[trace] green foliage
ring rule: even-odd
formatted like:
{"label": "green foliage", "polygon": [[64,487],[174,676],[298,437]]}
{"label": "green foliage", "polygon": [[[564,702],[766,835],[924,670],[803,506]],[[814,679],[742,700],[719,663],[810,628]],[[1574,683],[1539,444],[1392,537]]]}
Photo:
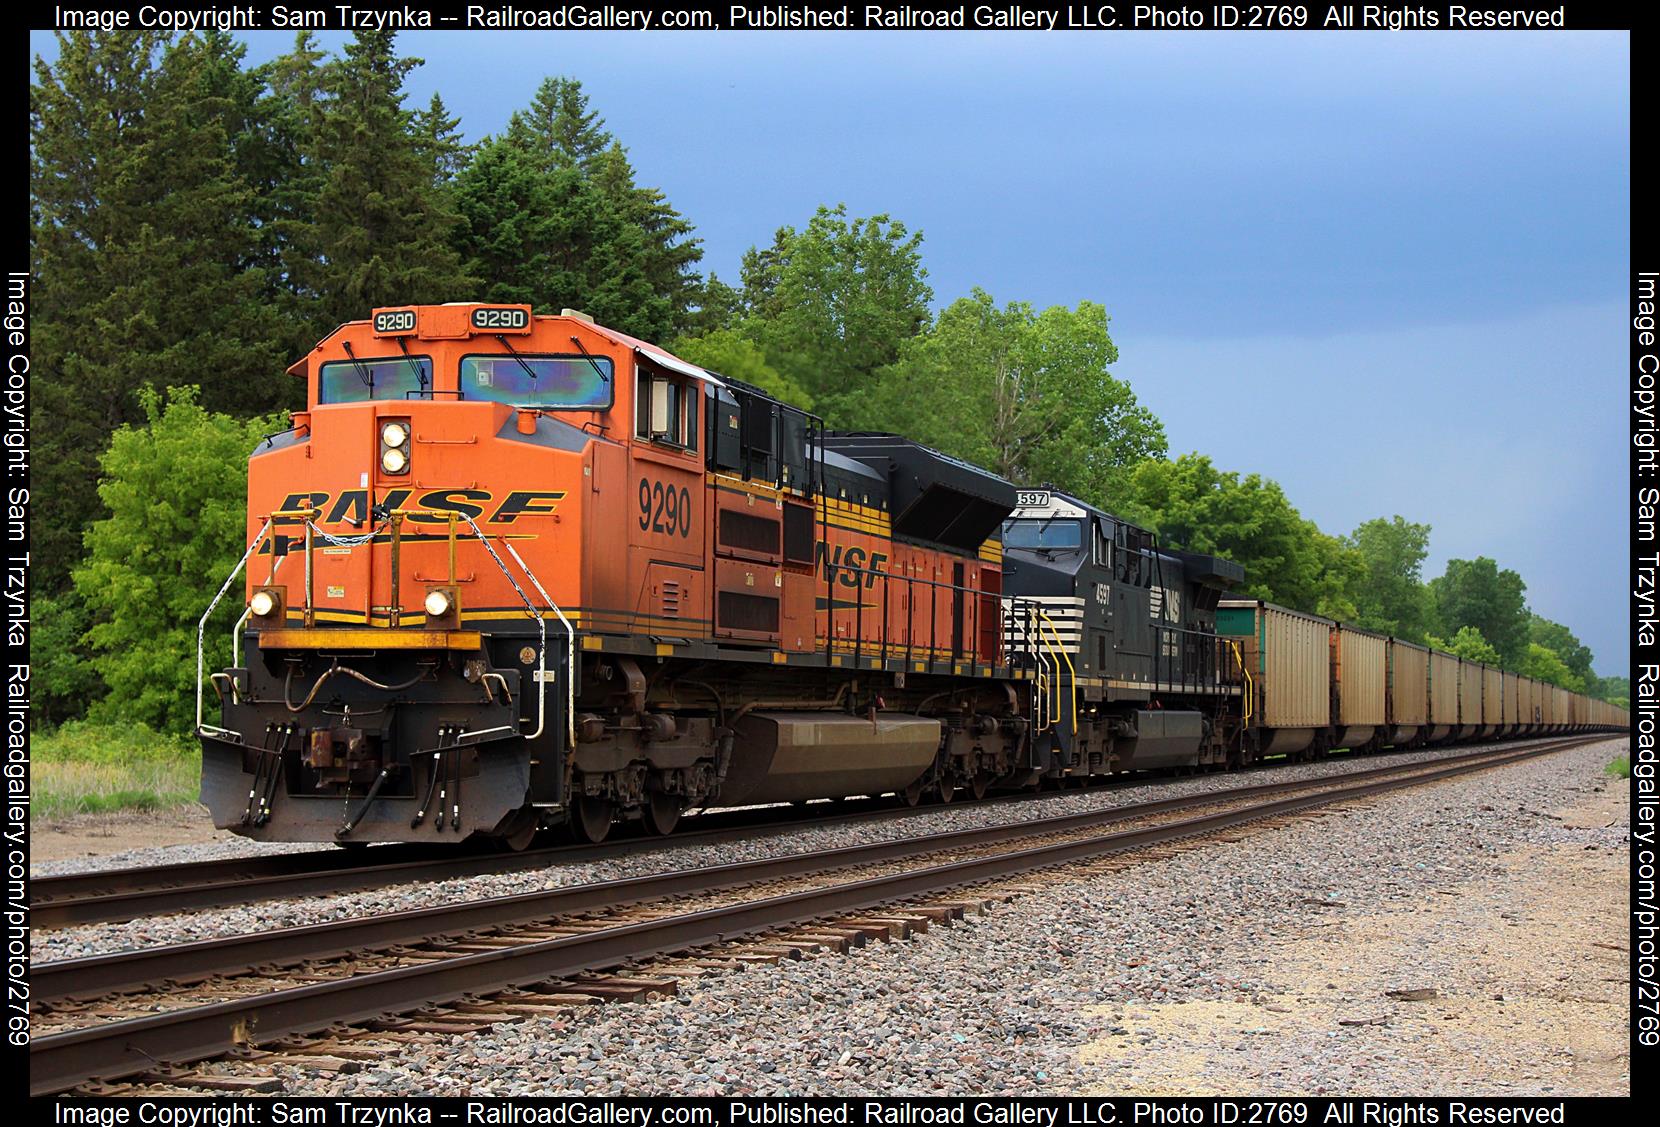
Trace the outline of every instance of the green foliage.
{"label": "green foliage", "polygon": [[781,400],[810,411],[814,408],[811,399],[804,390],[782,375],[769,364],[759,348],[732,329],[711,331],[700,336],[683,338],[674,344],[673,351],[685,359],[720,375],[753,385]]}
{"label": "green foliage", "polygon": [[712,272],[698,290],[694,306],[687,314],[687,336],[696,336],[735,327],[743,309],[742,292],[726,284]]}
{"label": "green foliage", "polygon": [[98,512],[95,458],[115,427],[140,417],[136,389],[146,381],[199,385],[206,405],[239,413],[267,411],[290,400],[276,313],[262,299],[271,284],[262,267],[257,196],[238,166],[253,99],[236,77],[242,49],[226,36],[189,36],[175,40],[145,33],[97,34],[60,34],[58,59],[50,65],[37,58],[31,91],[30,232],[34,249],[33,322],[37,354],[50,360],[53,378],[38,382],[36,410],[53,425],[37,430],[35,555],[38,588],[50,595],[63,591],[87,521]]}
{"label": "green foliage", "polygon": [[1620,755],[1604,767],[1604,775],[1615,778],[1631,778],[1631,764],[1628,756]]}
{"label": "green foliage", "polygon": [[901,346],[929,322],[928,304],[932,296],[920,258],[921,236],[885,214],[849,220],[845,204],[834,208],[820,207],[805,229],[779,228],[771,248],[747,251],[742,262],[743,298],[739,331],[754,341],[782,374],[807,391],[832,427],[855,415],[876,371],[897,360]]}
{"label": "green foliage", "polygon": [[91,624],[89,612],[76,591],[70,589],[58,596],[36,595],[30,603],[30,686],[35,722],[48,727],[82,715],[91,701],[102,693],[101,682],[90,660],[90,652],[85,636]]}
{"label": "green foliage", "polygon": [[548,77],[539,87],[530,107],[511,116],[506,134],[516,147],[537,157],[538,167],[545,171],[567,168],[590,169],[597,158],[614,144],[614,137],[604,129],[604,123],[598,112],[589,109],[589,101],[578,80],[562,77]]}
{"label": "green foliage", "polygon": [[576,167],[543,171],[534,157],[508,139],[488,140],[456,182],[456,199],[468,229],[459,242],[471,271],[486,280],[477,295],[488,301],[526,302],[543,311],[578,307],[606,326],[649,339],[670,326],[673,310],[666,299],[654,293],[638,261],[645,244],[641,233],[627,224],[598,189]]}
{"label": "green foliage", "polygon": [[1595,676],[1592,670],[1593,654],[1566,626],[1544,618],[1536,614],[1529,614],[1527,641],[1540,644],[1555,652],[1572,674],[1588,687],[1592,686]]}
{"label": "green foliage", "polygon": [[1500,570],[1491,558],[1479,557],[1475,560],[1450,560],[1444,574],[1431,582],[1429,587],[1439,631],[1444,634],[1454,633],[1465,625],[1475,627],[1499,653],[1509,667],[1522,659],[1526,650],[1529,621],[1524,599],[1525,585],[1517,573],[1508,569]]}
{"label": "green foliage", "polygon": [[1245,594],[1268,599],[1302,610],[1339,617],[1353,610],[1351,590],[1364,580],[1365,564],[1358,552],[1321,532],[1292,506],[1277,483],[1254,474],[1243,476],[1218,470],[1207,457],[1192,453],[1173,461],[1141,462],[1129,476],[1124,514],[1159,531],[1165,543],[1191,551],[1216,554],[1239,562],[1246,570]]}
{"label": "green foliage", "polygon": [[503,135],[485,141],[456,180],[456,200],[465,225],[456,242],[472,272],[484,281],[483,296],[492,301],[529,302],[543,311],[578,307],[603,324],[644,340],[667,340],[692,323],[704,290],[694,268],[703,253],[690,225],[656,189],[638,187],[624,149],[604,130],[575,80],[550,78],[544,82],[530,110],[515,113]]}
{"label": "green foliage", "polygon": [[899,432],[1024,484],[1048,483],[1112,508],[1131,466],[1166,453],[1163,426],[1107,368],[1118,359],[1103,306],[1084,301],[1075,309],[1056,306],[1039,313],[1022,301],[999,308],[989,294],[977,289],[942,312],[935,326],[901,342],[897,362],[882,370],[867,397],[845,408],[857,427]]}
{"label": "green foliage", "polygon": [[1521,661],[1514,667],[1514,671],[1522,675],[1566,688],[1573,692],[1582,692],[1585,686],[1583,680],[1573,673],[1555,652],[1538,643],[1527,643]]}
{"label": "green foliage", "polygon": [[1629,677],[1618,676],[1616,677],[1597,678],[1594,685],[1588,685],[1588,691],[1599,699],[1612,703],[1616,703],[1623,708],[1628,708],[1631,694],[1631,685]]}
{"label": "green foliage", "polygon": [[1434,648],[1466,660],[1498,667],[1502,665],[1500,655],[1475,628],[1467,626],[1461,628],[1450,642],[1430,635],[1426,643]]}
{"label": "green foliage", "polygon": [[1421,579],[1421,568],[1427,555],[1430,525],[1409,522],[1397,514],[1392,519],[1377,518],[1361,524],[1344,542],[1358,552],[1365,567],[1365,576],[1355,589],[1356,608],[1355,625],[1420,643],[1425,639],[1429,609],[1427,593]]}
{"label": "green foliage", "polygon": [[[246,538],[246,459],[262,436],[281,427],[273,418],[236,419],[202,409],[193,388],[170,389],[166,399],[147,387],[139,393],[146,423],[119,429],[99,461],[104,476],[98,489],[110,516],[93,524],[86,537],[87,559],[74,573],[75,589],[95,619],[88,633],[93,653],[92,664],[109,689],[91,712],[94,719],[147,725],[162,731],[189,732],[194,724],[195,624],[241,554]],[[228,665],[230,612],[208,628],[207,670]]]}
{"label": "green foliage", "polygon": [[434,92],[427,109],[417,112],[412,119],[411,126],[419,154],[430,166],[434,185],[440,187],[451,184],[470,159],[473,149],[461,139],[460,119],[450,115],[440,95]]}
{"label": "green foliage", "polygon": [[175,735],[162,735],[134,723],[99,724],[76,720],[52,731],[35,734],[31,748],[34,790],[33,814],[41,818],[122,809],[152,810],[184,805],[197,799],[200,771],[195,741]]}
{"label": "green foliage", "polygon": [[320,171],[290,226],[294,232],[291,277],[318,321],[329,326],[364,317],[377,306],[462,300],[476,296],[477,281],[466,272],[453,245],[458,219],[447,193],[435,184],[436,166],[430,143],[416,134],[414,115],[403,107],[405,76],[422,60],[395,56],[391,31],[357,31],[342,57],[324,64],[301,140],[303,163]]}

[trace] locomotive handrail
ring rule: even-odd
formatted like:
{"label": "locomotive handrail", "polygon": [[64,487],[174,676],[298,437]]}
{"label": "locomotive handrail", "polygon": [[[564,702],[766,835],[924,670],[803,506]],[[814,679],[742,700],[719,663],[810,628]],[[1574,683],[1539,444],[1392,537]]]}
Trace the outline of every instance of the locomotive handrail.
{"label": "locomotive handrail", "polygon": [[1244,694],[1242,720],[1242,728],[1248,728],[1254,713],[1254,685],[1252,676],[1244,659],[1238,643],[1230,640],[1228,644],[1232,650],[1244,678]]}
{"label": "locomotive handrail", "polygon": [[199,620],[197,635],[195,719],[198,734],[208,734],[233,738],[237,742],[241,742],[240,734],[220,727],[205,725],[203,721],[203,684],[205,637],[205,624],[243,568],[265,538],[275,517],[275,513],[266,517],[258,532]]}
{"label": "locomotive handrail", "polygon": [[[553,611],[567,632],[567,732],[570,747],[574,748],[576,744],[574,698],[576,679],[574,628],[555,601],[548,595],[539,580],[523,561],[510,541],[504,539],[503,544]],[[541,732],[540,725],[537,734]]]}
{"label": "locomotive handrail", "polygon": [[[240,639],[243,627],[252,614],[252,606],[247,606],[240,617],[236,620],[231,633],[232,651],[232,668],[240,666]],[[287,558],[287,554],[276,556],[267,578],[266,586],[274,585],[276,575]],[[236,695],[235,682],[233,678],[233,701]]]}
{"label": "locomotive handrail", "polygon": [[[538,709],[537,728],[527,739],[538,739],[545,728],[546,656],[546,626],[544,617],[534,606],[517,581],[512,575],[471,516],[463,514],[468,524],[526,606],[527,610],[537,622],[540,636],[536,674]],[[526,567],[526,574],[535,582],[534,578]],[[518,560],[522,569],[524,566],[522,560]],[[518,559],[516,550],[513,555]],[[541,590],[539,582],[536,587]],[[543,590],[544,598],[548,597]]]}
{"label": "locomotive handrail", "polygon": [[[826,610],[829,624],[826,654],[834,651],[836,615],[839,609],[856,610],[858,614],[853,637],[849,641],[856,659],[863,656],[862,617],[866,610],[881,609],[883,616],[882,657],[898,657],[899,643],[888,641],[887,632],[890,603],[888,596],[893,582],[903,582],[906,588],[908,621],[913,622],[915,613],[914,585],[920,583],[930,590],[930,629],[926,648],[929,661],[938,660],[937,634],[938,606],[937,593],[941,589],[959,593],[972,600],[972,605],[964,603],[963,653],[952,650],[953,659],[970,656],[979,664],[978,643],[980,609],[978,600],[1003,598],[999,592],[856,565],[840,564],[828,565],[832,575],[843,572],[852,575],[877,577],[883,581],[883,598],[879,601],[865,599],[862,584],[854,599],[843,609],[835,605],[833,578],[828,582],[833,586]],[[903,657],[909,661],[917,644],[914,629],[907,628]]]}
{"label": "locomotive handrail", "polygon": [[[1068,681],[1073,690],[1070,694],[1070,730],[1074,736],[1077,730],[1076,671],[1070,656],[1062,642],[1052,620],[1041,606],[1034,606],[1034,610],[1041,624],[1047,628],[1053,643],[1052,649],[1066,665],[1068,674]],[[1057,676],[1059,671],[1059,660],[1056,664]],[[1059,698],[1059,687],[1055,693]],[[1042,644],[1042,637],[1040,632],[1040,644]],[[1057,715],[1059,710],[1057,698]]]}

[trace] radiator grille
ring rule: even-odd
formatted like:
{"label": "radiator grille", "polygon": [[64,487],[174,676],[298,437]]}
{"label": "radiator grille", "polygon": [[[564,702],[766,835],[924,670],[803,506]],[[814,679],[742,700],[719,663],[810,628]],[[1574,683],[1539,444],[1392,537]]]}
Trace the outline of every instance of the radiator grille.
{"label": "radiator grille", "polygon": [[719,625],[727,629],[774,633],[779,630],[779,600],[775,598],[753,595],[730,591],[721,591],[718,597],[717,613]]}
{"label": "radiator grille", "polygon": [[780,521],[729,510],[722,510],[719,517],[719,544],[731,548],[773,554],[779,553]]}

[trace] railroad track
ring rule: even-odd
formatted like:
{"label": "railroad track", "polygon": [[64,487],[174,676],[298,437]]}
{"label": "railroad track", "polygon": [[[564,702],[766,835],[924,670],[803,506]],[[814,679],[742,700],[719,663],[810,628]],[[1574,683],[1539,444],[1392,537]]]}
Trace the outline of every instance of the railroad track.
{"label": "railroad track", "polygon": [[[941,807],[896,808],[884,799],[837,802],[834,815],[821,813],[830,803],[781,811],[778,807],[707,813],[695,818],[700,827],[662,838],[640,835],[596,845],[550,845],[515,853],[482,853],[459,848],[400,845],[372,846],[360,851],[320,850],[170,865],[112,869],[36,878],[30,886],[31,928],[46,930],[91,923],[113,922],[304,895],[367,890],[400,884],[535,870],[558,864],[577,864],[636,854],[644,846],[708,845],[817,827],[899,819],[932,812]],[[1003,805],[1050,797],[1054,792],[1010,794],[981,801],[977,806]],[[1106,785],[1145,785],[1146,779],[1114,780]],[[1541,741],[1521,741],[1521,747]]]}
{"label": "railroad track", "polygon": [[1037,870],[1228,831],[1240,826],[1545,755],[1606,739],[1596,735],[1398,765],[1336,777],[1259,785],[1028,822],[548,891],[294,929],[36,966],[32,983],[45,1020],[61,1027],[31,1042],[31,1091],[50,1095],[101,1079],[180,1076],[157,1062],[184,1063],[277,1043],[305,1053],[321,1030],[338,1058],[342,1026],[459,1032],[640,985],[639,978],[594,982],[591,975],[675,952],[693,951],[820,921],[814,934],[847,939],[892,925],[882,907]]}

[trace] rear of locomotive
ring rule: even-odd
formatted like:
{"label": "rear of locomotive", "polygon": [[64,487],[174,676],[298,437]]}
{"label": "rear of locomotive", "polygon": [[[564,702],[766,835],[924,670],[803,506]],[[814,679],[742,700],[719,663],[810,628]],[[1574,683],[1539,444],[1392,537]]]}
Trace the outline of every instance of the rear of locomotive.
{"label": "rear of locomotive", "polygon": [[[534,317],[526,306],[446,305],[375,311],[371,320],[344,324],[289,370],[308,382],[308,405],[291,430],[264,441],[251,455],[242,614],[216,605],[202,617],[202,633],[234,620],[232,665],[198,685],[198,728],[203,751],[202,797],[218,826],[256,839],[287,841],[457,841],[475,833],[523,845],[540,824],[557,820],[565,800],[564,749],[570,745],[575,626],[561,608],[580,605],[584,477],[591,469],[594,422],[609,408],[624,347],[576,317]],[[210,723],[203,698],[217,695],[220,717]]]}

